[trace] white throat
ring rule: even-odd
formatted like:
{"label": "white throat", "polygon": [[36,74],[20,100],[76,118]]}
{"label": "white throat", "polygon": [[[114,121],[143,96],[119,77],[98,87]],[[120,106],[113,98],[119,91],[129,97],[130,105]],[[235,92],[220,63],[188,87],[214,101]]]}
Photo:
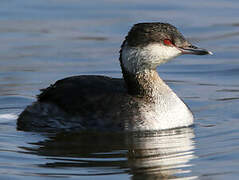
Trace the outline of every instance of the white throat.
{"label": "white throat", "polygon": [[135,74],[136,73],[143,70],[148,69],[156,69],[156,67],[162,63],[164,63],[180,55],[181,51],[174,47],[167,46],[157,43],[153,43],[148,45],[144,47],[132,47],[128,46],[126,42],[122,48],[122,63],[125,69],[131,73]]}

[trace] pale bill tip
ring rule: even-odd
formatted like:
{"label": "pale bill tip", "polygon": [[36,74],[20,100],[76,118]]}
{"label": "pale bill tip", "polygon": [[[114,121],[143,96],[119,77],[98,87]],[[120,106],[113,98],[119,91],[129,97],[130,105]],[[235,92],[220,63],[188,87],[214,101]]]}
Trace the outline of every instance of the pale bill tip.
{"label": "pale bill tip", "polygon": [[214,54],[210,51],[208,51],[208,54],[212,55]]}

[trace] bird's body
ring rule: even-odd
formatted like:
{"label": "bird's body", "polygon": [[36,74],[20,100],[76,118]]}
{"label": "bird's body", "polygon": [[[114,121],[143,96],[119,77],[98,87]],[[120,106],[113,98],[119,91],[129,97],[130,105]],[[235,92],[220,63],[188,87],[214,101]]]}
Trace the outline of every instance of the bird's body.
{"label": "bird's body", "polygon": [[135,25],[131,30],[122,45],[120,53],[120,62],[124,79],[119,79],[102,76],[76,76],[63,79],[58,81],[53,85],[43,90],[38,97],[38,101],[27,107],[20,115],[18,119],[18,129],[34,131],[65,131],[94,129],[95,130],[122,130],[131,131],[158,130],[189,126],[193,124],[193,116],[191,112],[181,99],[169,88],[159,76],[156,70],[157,66],[183,53],[183,51],[201,55],[210,53],[202,49],[198,49],[187,42],[181,34],[172,25],[161,23],[141,23]]}

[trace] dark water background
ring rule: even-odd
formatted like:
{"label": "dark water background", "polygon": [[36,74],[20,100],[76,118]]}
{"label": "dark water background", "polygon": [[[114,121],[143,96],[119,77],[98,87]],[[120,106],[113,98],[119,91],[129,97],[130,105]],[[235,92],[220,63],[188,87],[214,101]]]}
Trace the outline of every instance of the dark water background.
{"label": "dark water background", "polygon": [[[237,179],[239,175],[239,68],[239,1],[232,0],[191,1],[187,0],[175,1],[158,0],[118,1],[101,0],[91,1],[69,0],[43,0],[39,1],[25,0],[1,0],[0,5],[0,180],[19,179],[29,180],[50,179],[135,179],[139,180],[154,179]],[[147,21],[160,21],[173,23],[192,42],[214,52],[214,56],[182,56],[171,62],[161,66],[158,70],[161,75],[179,96],[183,98],[193,111],[196,118],[195,127],[157,133],[135,134],[100,134],[96,133],[60,134],[45,134],[16,131],[16,117],[25,107],[35,100],[35,95],[39,93],[39,89],[46,87],[57,80],[67,76],[82,74],[99,74],[116,77],[122,77],[118,61],[119,48],[123,39],[132,24]]]}

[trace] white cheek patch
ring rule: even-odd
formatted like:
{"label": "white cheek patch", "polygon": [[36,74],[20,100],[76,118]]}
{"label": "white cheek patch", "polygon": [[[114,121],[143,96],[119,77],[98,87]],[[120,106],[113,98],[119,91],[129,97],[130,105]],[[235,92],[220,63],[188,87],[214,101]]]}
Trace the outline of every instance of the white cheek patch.
{"label": "white cheek patch", "polygon": [[131,47],[127,46],[127,43],[122,49],[122,62],[124,66],[129,72],[134,73],[135,73],[141,70],[152,67],[156,67],[162,63],[164,63],[180,55],[181,51],[176,48],[177,47],[166,46],[159,44],[154,43],[149,45],[145,47]]}
{"label": "white cheek patch", "polygon": [[[154,58],[155,58],[156,63],[157,62],[162,63],[162,61],[166,62],[180,55],[181,53],[181,51],[175,47],[171,46],[167,46],[159,44],[153,44],[149,45],[144,48],[145,50],[146,52],[147,50],[149,57],[150,55]],[[153,59],[152,61],[154,61]]]}

